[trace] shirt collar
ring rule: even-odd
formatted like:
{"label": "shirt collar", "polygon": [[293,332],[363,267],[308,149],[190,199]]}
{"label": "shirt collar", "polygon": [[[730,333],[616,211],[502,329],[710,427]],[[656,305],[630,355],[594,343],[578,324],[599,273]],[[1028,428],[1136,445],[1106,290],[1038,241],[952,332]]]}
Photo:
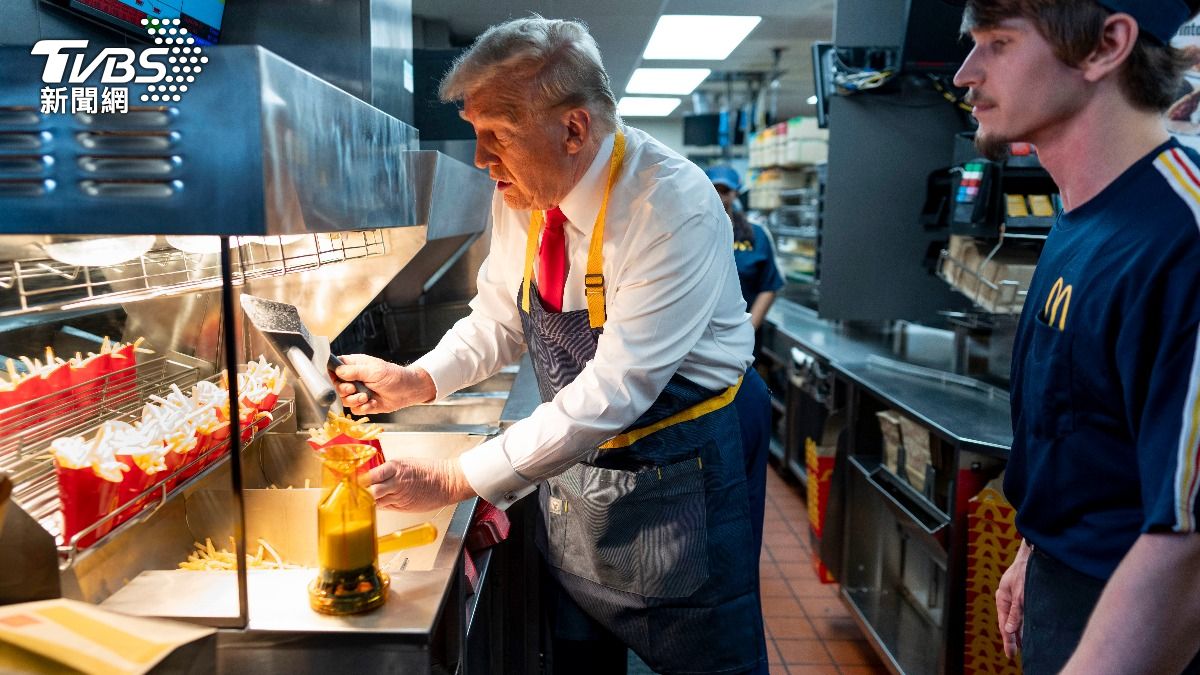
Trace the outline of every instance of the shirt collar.
{"label": "shirt collar", "polygon": [[587,233],[591,231],[598,213],[607,181],[609,160],[615,143],[615,133],[610,133],[602,141],[596,156],[585,174],[560,203],[559,207],[569,221],[568,225],[580,232]]}

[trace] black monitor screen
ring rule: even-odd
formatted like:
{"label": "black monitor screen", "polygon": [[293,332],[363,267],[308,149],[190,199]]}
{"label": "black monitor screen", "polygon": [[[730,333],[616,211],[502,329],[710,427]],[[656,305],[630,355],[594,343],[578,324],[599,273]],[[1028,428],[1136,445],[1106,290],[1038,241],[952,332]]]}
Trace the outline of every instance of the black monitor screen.
{"label": "black monitor screen", "polygon": [[956,4],[948,0],[908,0],[905,35],[902,50],[902,66],[905,71],[916,72],[953,73],[962,64],[970,50],[971,41],[960,36],[961,23],[964,9],[961,3]]}
{"label": "black monitor screen", "polygon": [[720,117],[719,113],[684,114],[684,122],[683,145],[688,146],[702,146],[719,145],[720,129]]}
{"label": "black monitor screen", "polygon": [[197,45],[212,45],[218,42],[226,0],[41,0],[49,4],[66,8],[85,15],[98,22],[110,25],[129,35],[146,40],[151,39],[142,21],[156,19],[169,21],[179,19],[179,26],[186,29]]}
{"label": "black monitor screen", "polygon": [[731,145],[738,145],[744,143],[744,130],[740,124],[739,113],[736,109],[717,113],[701,113],[685,114],[683,118],[684,125],[683,142],[684,146],[718,146],[727,147]]}

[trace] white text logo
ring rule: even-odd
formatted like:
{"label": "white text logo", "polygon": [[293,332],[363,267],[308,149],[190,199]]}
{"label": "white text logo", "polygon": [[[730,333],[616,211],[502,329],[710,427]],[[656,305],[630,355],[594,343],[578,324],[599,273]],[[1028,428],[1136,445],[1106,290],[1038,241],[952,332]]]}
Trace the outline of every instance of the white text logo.
{"label": "white text logo", "polygon": [[[45,57],[41,78],[45,86],[41,91],[41,114],[72,113],[108,113],[128,111],[129,87],[123,86],[111,87],[107,85],[146,84],[146,93],[139,95],[142,102],[179,102],[208,61],[201,48],[176,19],[141,19],[148,34],[154,37],[155,46],[135,50],[130,48],[116,47],[105,48],[93,57],[85,53],[89,43],[85,40],[41,40],[32,47],[31,54]],[[98,73],[102,88],[81,86]]]}

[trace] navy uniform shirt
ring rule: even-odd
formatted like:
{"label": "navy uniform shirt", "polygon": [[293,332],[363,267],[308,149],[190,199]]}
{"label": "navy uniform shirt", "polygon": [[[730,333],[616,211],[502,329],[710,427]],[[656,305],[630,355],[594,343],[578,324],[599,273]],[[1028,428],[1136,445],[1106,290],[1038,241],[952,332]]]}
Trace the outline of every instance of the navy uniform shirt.
{"label": "navy uniform shirt", "polygon": [[734,256],[744,298],[749,308],[760,293],[777,291],[785,284],[775,262],[774,250],[769,233],[761,225],[752,224],[754,241],[734,241]]}
{"label": "navy uniform shirt", "polygon": [[1005,481],[1005,493],[1018,510],[1017,527],[1028,541],[1076,570],[1101,579],[1108,578],[1142,532],[1196,532],[1200,422],[1200,155],[1171,140],[1138,162],[1093,199],[1061,217],[1050,234],[1034,275],[1015,339],[1012,372],[1013,447]]}

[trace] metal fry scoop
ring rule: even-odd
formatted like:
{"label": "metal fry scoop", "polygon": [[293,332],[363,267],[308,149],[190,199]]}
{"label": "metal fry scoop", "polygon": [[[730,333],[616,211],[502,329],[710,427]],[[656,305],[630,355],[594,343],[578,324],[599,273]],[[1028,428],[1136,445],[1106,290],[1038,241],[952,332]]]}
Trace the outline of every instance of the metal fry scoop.
{"label": "metal fry scoop", "polygon": [[[249,319],[262,334],[274,343],[281,353],[285,355],[302,383],[313,397],[321,406],[328,407],[337,402],[338,396],[328,373],[321,370],[312,362],[316,351],[313,338],[301,320],[297,308],[290,304],[273,301],[243,293],[240,298],[242,307]],[[330,355],[325,368],[332,369],[343,363],[336,356]],[[369,396],[371,392],[360,382],[354,382],[356,390]]]}

